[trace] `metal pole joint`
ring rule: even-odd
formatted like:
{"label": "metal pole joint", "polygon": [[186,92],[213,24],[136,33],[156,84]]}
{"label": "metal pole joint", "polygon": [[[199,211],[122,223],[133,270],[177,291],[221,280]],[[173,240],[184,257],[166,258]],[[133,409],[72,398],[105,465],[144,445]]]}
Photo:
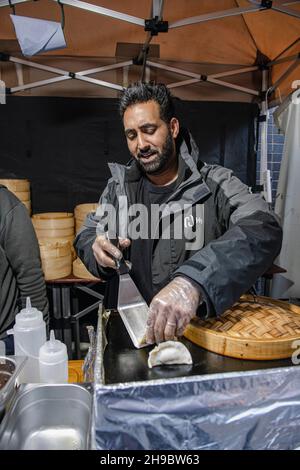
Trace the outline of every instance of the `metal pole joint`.
{"label": "metal pole joint", "polygon": [[272,7],[273,1],[269,0],[261,0],[261,7],[267,9],[271,9]]}
{"label": "metal pole joint", "polygon": [[145,25],[144,30],[150,32],[152,37],[153,36],[157,36],[159,32],[160,33],[164,32],[168,32],[169,27],[168,25],[168,21],[159,20],[158,16],[153,17],[155,18],[145,20]]}

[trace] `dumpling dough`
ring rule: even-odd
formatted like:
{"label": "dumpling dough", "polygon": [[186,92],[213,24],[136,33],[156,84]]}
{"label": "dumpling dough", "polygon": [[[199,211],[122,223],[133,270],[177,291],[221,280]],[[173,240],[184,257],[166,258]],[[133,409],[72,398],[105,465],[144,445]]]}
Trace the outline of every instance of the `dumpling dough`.
{"label": "dumpling dough", "polygon": [[190,353],[184,344],[178,341],[167,341],[161,343],[152,350],[149,355],[148,362],[148,367],[151,368],[155,366],[161,365],[182,364],[192,364],[192,358]]}

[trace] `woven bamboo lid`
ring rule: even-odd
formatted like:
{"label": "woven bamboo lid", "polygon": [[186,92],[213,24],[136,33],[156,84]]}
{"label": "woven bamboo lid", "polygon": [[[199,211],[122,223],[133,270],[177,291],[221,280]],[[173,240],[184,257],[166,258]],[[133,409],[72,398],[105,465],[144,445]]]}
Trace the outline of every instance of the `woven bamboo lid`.
{"label": "woven bamboo lid", "polygon": [[193,319],[186,329],[184,335],[188,339],[200,346],[213,352],[227,356],[244,359],[261,360],[291,358],[294,351],[293,342],[300,338],[300,307],[284,302],[265,297],[242,296],[240,301],[229,309],[220,317],[207,320]]}

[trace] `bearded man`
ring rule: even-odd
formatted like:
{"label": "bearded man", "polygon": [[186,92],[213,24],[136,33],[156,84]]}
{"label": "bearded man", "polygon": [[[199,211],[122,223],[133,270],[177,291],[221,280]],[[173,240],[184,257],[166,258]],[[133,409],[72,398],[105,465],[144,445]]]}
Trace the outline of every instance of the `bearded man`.
{"label": "bearded man", "polygon": [[[117,221],[114,221],[119,239],[119,249],[106,238],[102,215],[89,215],[75,242],[77,253],[91,273],[109,281],[116,277],[116,259],[120,259],[123,253],[132,264],[131,275],[143,296],[150,306],[147,333],[148,343],[170,340],[182,335],[187,325],[196,314],[204,318],[221,314],[240,298],[271,265],[281,248],[282,232],[276,217],[262,197],[250,193],[249,188],[233,175],[232,171],[217,165],[209,165],[199,160],[197,147],[189,133],[184,136],[175,114],[172,96],[164,84],[148,84],[139,82],[129,86],[122,94],[119,107],[127,143],[132,159],[128,165],[109,164],[112,176],[100,199],[100,207],[114,207]],[[138,224],[128,221],[137,208],[144,213]]]}

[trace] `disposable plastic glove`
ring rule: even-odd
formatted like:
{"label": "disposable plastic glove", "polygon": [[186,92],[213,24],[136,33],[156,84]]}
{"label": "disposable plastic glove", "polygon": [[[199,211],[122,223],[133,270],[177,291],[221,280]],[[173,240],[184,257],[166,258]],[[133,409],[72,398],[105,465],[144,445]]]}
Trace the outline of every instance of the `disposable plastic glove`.
{"label": "disposable plastic glove", "polygon": [[122,256],[122,250],[128,247],[131,243],[129,239],[121,238],[119,236],[119,249],[115,246],[109,241],[105,235],[99,235],[96,239],[92,246],[94,256],[99,265],[105,268],[110,268],[117,269],[116,260],[120,260]]}
{"label": "disposable plastic glove", "polygon": [[175,278],[154,297],[150,305],[149,314],[147,325],[146,338],[148,344],[158,343],[165,341],[172,340],[176,337],[182,336],[185,329],[193,317],[196,317],[196,311],[201,299],[201,294],[199,288],[196,283],[184,277],[179,276]]}

